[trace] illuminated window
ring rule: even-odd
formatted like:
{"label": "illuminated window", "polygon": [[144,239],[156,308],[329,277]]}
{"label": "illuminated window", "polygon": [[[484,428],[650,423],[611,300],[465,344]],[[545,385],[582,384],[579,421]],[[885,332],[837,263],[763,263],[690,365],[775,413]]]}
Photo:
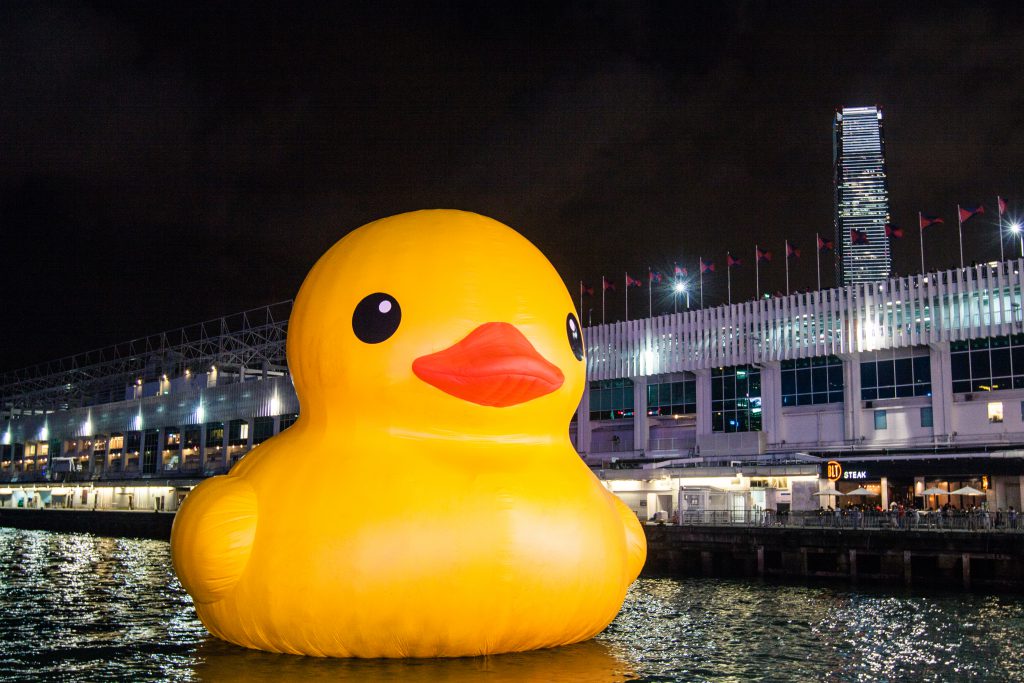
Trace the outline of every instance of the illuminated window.
{"label": "illuminated window", "polygon": [[931,396],[930,358],[928,348],[918,348],[913,351],[914,356],[894,359],[892,351],[863,354],[863,359],[860,364],[861,376],[861,398],[865,401],[900,397],[923,396]]}
{"label": "illuminated window", "polygon": [[762,415],[760,369],[754,366],[743,365],[734,367],[713,368],[711,372],[712,414],[712,430],[716,432],[747,432],[762,431]]}
{"label": "illuminated window", "polygon": [[933,409],[930,407],[922,407],[920,410],[920,419],[921,427],[933,427]]}
{"label": "illuminated window", "polygon": [[1002,423],[1004,415],[1002,402],[988,402],[988,421],[991,423]]}
{"label": "illuminated window", "polygon": [[992,391],[1013,388],[1024,388],[1024,334],[1012,335],[950,342],[950,354],[952,385],[954,393]]}
{"label": "illuminated window", "polygon": [[876,430],[887,430],[887,414],[885,410],[875,410],[874,413],[874,421]]}
{"label": "illuminated window", "polygon": [[843,387],[842,362],[837,356],[816,356],[818,357],[781,361],[781,382],[782,406],[789,406],[834,403],[841,403],[843,399]]}
{"label": "illuminated window", "polygon": [[649,384],[647,388],[647,414],[652,416],[661,415],[679,415],[696,413],[696,379],[692,373],[686,373],[684,378],[680,381]]}
{"label": "illuminated window", "polygon": [[632,419],[634,412],[634,385],[631,379],[624,378],[591,382],[589,387],[590,419],[595,420],[626,419]]}

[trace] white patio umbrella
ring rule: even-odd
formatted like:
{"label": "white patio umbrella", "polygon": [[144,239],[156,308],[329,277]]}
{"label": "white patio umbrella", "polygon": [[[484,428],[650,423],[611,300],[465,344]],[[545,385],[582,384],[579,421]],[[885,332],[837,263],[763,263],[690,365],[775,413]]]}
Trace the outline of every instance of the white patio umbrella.
{"label": "white patio umbrella", "polygon": [[820,491],[814,493],[811,495],[818,496],[825,496],[830,495],[841,496],[845,494],[834,488],[827,488]]}
{"label": "white patio umbrella", "polygon": [[966,486],[948,493],[951,495],[983,496],[988,495],[984,492],[969,486]]}
{"label": "white patio umbrella", "polygon": [[859,487],[843,495],[850,496],[860,495],[865,496],[878,496],[879,494],[873,492],[863,487]]}
{"label": "white patio umbrella", "polygon": [[937,487],[931,487],[921,492],[920,496],[941,495],[947,495],[950,493],[948,491],[941,489]]}

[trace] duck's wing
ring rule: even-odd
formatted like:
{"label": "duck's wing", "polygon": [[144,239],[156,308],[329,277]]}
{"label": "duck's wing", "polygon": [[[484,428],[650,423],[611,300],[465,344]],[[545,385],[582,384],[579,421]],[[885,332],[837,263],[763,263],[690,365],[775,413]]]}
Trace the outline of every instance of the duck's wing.
{"label": "duck's wing", "polygon": [[227,475],[214,477],[203,481],[186,497],[174,520],[171,536],[171,549],[174,568],[183,586],[197,603],[213,603],[224,597],[235,585],[245,569],[250,555],[257,525],[257,498],[254,490],[243,478]]}
{"label": "duck's wing", "polygon": [[642,569],[646,559],[647,546],[644,530],[636,514],[616,495],[610,494],[623,521],[627,550],[627,571],[630,583],[637,577]]}

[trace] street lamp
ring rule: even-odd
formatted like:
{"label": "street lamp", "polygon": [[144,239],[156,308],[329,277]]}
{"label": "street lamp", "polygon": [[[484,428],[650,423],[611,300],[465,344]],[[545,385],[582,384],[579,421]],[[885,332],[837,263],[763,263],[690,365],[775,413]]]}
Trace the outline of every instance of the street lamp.
{"label": "street lamp", "polygon": [[677,281],[674,285],[673,289],[674,295],[674,312],[677,312],[676,302],[680,293],[686,293],[687,309],[689,309],[689,292],[685,282],[681,281]]}
{"label": "street lamp", "polygon": [[1021,258],[1024,258],[1024,234],[1022,234],[1022,225],[1019,223],[1014,223],[1009,226],[1009,230],[1019,238],[1020,242],[1020,246]]}

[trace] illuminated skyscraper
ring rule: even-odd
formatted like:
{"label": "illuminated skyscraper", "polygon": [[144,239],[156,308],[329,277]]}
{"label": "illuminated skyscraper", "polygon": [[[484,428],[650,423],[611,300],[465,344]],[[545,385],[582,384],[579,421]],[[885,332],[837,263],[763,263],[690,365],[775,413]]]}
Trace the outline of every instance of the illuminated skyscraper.
{"label": "illuminated skyscraper", "polygon": [[889,209],[881,110],[877,106],[844,108],[836,112],[833,129],[835,243],[837,285],[883,280],[890,276],[891,258],[889,241],[885,234],[885,226],[889,221]]}

